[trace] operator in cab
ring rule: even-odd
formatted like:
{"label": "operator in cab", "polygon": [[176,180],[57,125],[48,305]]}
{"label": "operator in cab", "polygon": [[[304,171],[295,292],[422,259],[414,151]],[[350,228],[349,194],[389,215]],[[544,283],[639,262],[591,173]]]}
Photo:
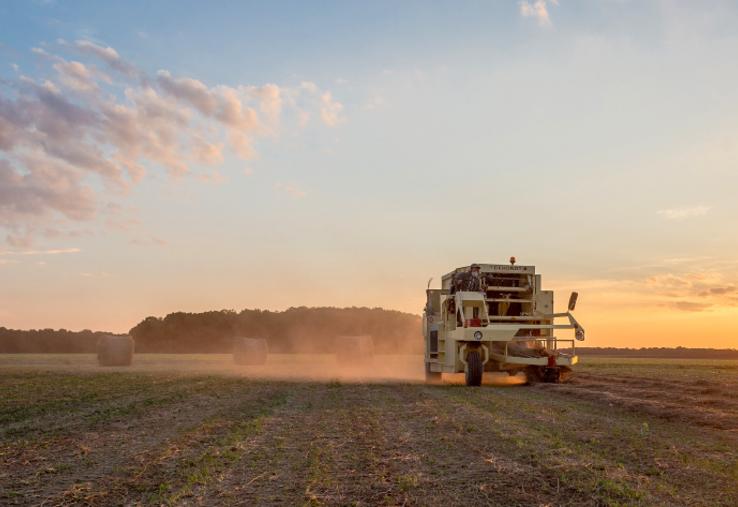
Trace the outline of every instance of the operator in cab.
{"label": "operator in cab", "polygon": [[484,281],[481,275],[481,267],[477,264],[471,264],[469,272],[469,276],[467,280],[465,289],[463,290],[470,291],[482,291],[483,289]]}
{"label": "operator in cab", "polygon": [[462,273],[458,273],[454,277],[451,288],[451,295],[457,291],[484,291],[486,283],[481,274],[481,267],[477,264],[472,264],[470,267],[468,272]]}

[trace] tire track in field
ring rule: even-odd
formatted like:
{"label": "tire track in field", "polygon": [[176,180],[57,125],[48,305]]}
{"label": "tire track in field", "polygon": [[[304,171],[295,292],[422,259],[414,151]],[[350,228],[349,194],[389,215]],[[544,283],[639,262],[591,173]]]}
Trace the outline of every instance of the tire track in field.
{"label": "tire track in field", "polygon": [[[33,437],[35,432],[46,435],[79,431],[100,422],[106,418],[113,418],[123,415],[134,415],[149,405],[173,401],[185,393],[201,390],[206,390],[215,383],[223,383],[218,377],[192,378],[175,377],[163,379],[156,378],[146,379],[136,378],[132,386],[127,386],[125,381],[116,380],[113,385],[114,389],[101,390],[94,396],[89,396],[90,385],[84,386],[82,394],[74,392],[74,386],[67,387],[73,392],[66,394],[70,399],[35,402],[36,412],[32,411],[3,426],[0,430],[0,440],[12,439],[17,440],[26,437]],[[102,375],[98,378],[86,379],[87,382],[96,381],[107,387],[108,378]]]}
{"label": "tire track in field", "polygon": [[[32,449],[26,453],[32,459],[10,469],[0,478],[0,489],[22,493],[12,501],[19,505],[45,503],[49,505],[107,503],[108,494],[115,491],[114,485],[118,482],[120,471],[138,467],[143,463],[165,443],[176,439],[180,434],[201,426],[205,420],[232,409],[244,400],[257,400],[275,391],[273,387],[244,388],[243,383],[221,378],[218,382],[199,385],[198,379],[181,379],[180,388],[187,396],[178,396],[164,404],[148,408],[138,417],[94,427],[90,430],[40,443],[40,447]],[[212,392],[201,393],[203,387]]]}
{"label": "tire track in field", "polygon": [[[531,422],[536,413],[521,412],[514,406],[499,398],[499,394],[515,388],[437,388],[427,387],[423,391],[419,401],[415,394],[417,415],[412,421],[425,424],[409,432],[415,442],[413,446],[423,450],[422,471],[426,478],[417,491],[416,504],[422,505],[596,505],[592,492],[578,484],[586,480],[581,477],[576,481],[561,471],[571,469],[568,453],[552,451],[542,439],[529,433],[528,424],[542,425],[542,421]],[[485,409],[479,408],[476,403],[485,404]]]}
{"label": "tire track in field", "polygon": [[30,374],[19,377],[20,382],[11,383],[4,391],[4,396],[0,401],[0,439],[10,434],[15,438],[22,435],[15,430],[32,426],[41,427],[53,422],[66,412],[71,412],[83,410],[98,406],[113,398],[122,399],[136,396],[148,391],[152,384],[157,384],[156,388],[174,383],[173,379],[150,381],[132,376],[129,382],[122,382],[114,376],[97,375],[76,379],[55,374],[41,374],[30,379]]}
{"label": "tire track in field", "polygon": [[[436,396],[453,398],[465,406],[458,412],[465,415],[460,420],[473,420],[490,428],[484,442],[492,440],[503,454],[533,467],[517,477],[528,477],[527,483],[537,489],[541,496],[523,504],[588,505],[616,504],[633,505],[734,505],[738,497],[738,489],[730,472],[731,463],[735,458],[729,449],[734,448],[735,440],[725,433],[703,434],[698,438],[684,438],[689,432],[681,425],[662,428],[652,435],[643,432],[642,420],[614,412],[606,407],[573,405],[567,398],[525,388],[435,392]],[[723,463],[727,468],[717,471],[716,463]],[[688,455],[689,462],[682,461]],[[685,434],[677,437],[679,431]]]}
{"label": "tire track in field", "polygon": [[[83,478],[94,471],[97,463],[106,462],[112,466],[117,462],[113,453],[120,457],[129,449],[138,445],[138,435],[146,439],[153,430],[165,434],[171,425],[178,426],[185,423],[189,413],[177,406],[186,402],[189,408],[199,409],[206,413],[220,404],[216,392],[229,382],[221,378],[204,378],[153,380],[140,393],[112,396],[97,401],[96,405],[72,403],[78,410],[69,412],[49,413],[42,418],[25,420],[13,425],[11,434],[24,436],[0,443],[0,485],[12,486],[13,481],[27,487],[37,483],[37,488],[48,488],[49,483],[60,483],[69,469]],[[116,446],[124,447],[120,453]]]}
{"label": "tire track in field", "polygon": [[[241,460],[216,483],[202,489],[191,503],[210,505],[293,505],[297,504],[332,505],[528,505],[543,504],[553,498],[574,499],[586,504],[587,496],[558,482],[554,473],[544,474],[527,460],[515,455],[516,443],[501,441],[481,424],[478,412],[470,415],[468,407],[431,389],[416,385],[349,385],[337,387],[315,385],[286,404],[266,420],[261,435],[249,442]],[[534,475],[538,482],[533,488],[519,478]]]}
{"label": "tire track in field", "polygon": [[287,403],[264,421],[263,431],[255,439],[248,442],[241,459],[216,482],[199,490],[192,503],[211,505],[297,505],[304,504],[327,505],[358,505],[399,504],[402,497],[402,485],[394,482],[388,473],[387,463],[391,459],[389,435],[382,431],[381,420],[395,414],[385,412],[387,388],[375,385],[351,384],[299,384]]}
{"label": "tire track in field", "polygon": [[[575,384],[606,384],[630,386],[636,388],[651,389],[679,393],[696,396],[716,396],[729,400],[738,400],[738,383],[727,379],[719,380],[708,380],[700,379],[688,382],[682,381],[644,377],[600,374],[577,372],[570,383]],[[734,379],[738,380],[737,374]]]}
{"label": "tire track in field", "polygon": [[260,419],[285,400],[285,386],[277,383],[268,384],[262,383],[241,382],[219,398],[224,402],[212,410],[201,411],[187,403],[185,409],[192,410],[190,423],[171,433],[168,438],[141,447],[140,451],[126,465],[96,481],[88,493],[82,496],[88,503],[100,505],[119,504],[163,504],[180,505],[187,500],[196,484],[208,480],[235,457],[235,453],[244,437],[260,430]]}
{"label": "tire track in field", "polygon": [[675,383],[647,380],[640,382],[636,379],[611,378],[607,376],[588,376],[573,379],[567,386],[601,389],[632,395],[641,398],[661,400],[667,402],[715,406],[729,410],[738,410],[738,391],[728,384],[705,381],[697,381],[693,383]]}
{"label": "tire track in field", "polygon": [[634,412],[639,412],[670,421],[680,420],[711,428],[738,432],[738,403],[733,392],[724,389],[723,385],[704,382],[698,388],[693,385],[685,386],[658,380],[646,379],[640,382],[635,379],[619,377],[596,376],[591,374],[578,377],[570,383],[557,385],[539,385],[535,388],[560,394],[621,407]]}
{"label": "tire track in field", "polygon": [[384,420],[386,431],[393,433],[399,445],[395,460],[391,462],[391,469],[396,476],[415,477],[414,486],[407,491],[405,503],[412,505],[540,505],[543,491],[527,490],[519,478],[534,472],[529,463],[520,460],[488,432],[479,419],[468,417],[466,407],[446,395],[458,388],[432,388],[406,385],[396,386],[393,392],[398,413],[396,417]]}

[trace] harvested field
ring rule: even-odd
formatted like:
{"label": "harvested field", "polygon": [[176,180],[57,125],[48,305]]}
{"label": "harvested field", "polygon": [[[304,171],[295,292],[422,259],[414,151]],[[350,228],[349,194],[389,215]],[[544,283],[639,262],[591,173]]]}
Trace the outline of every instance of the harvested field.
{"label": "harvested field", "polygon": [[370,369],[356,371],[338,367],[334,357],[270,355],[265,366],[236,366],[229,355],[136,355],[132,368],[97,367],[94,355],[0,355],[0,505],[161,505],[737,505],[738,496],[738,361],[686,361],[585,358],[570,384],[519,386],[520,379],[497,377],[481,388],[463,388],[455,376],[441,386],[422,385],[422,359],[415,357],[378,358]]}

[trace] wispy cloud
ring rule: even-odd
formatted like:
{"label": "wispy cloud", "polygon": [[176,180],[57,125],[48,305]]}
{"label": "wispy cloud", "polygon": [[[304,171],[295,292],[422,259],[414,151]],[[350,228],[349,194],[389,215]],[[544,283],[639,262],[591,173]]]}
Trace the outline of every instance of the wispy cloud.
{"label": "wispy cloud", "polygon": [[113,69],[129,77],[134,77],[139,74],[135,66],[123,59],[114,48],[96,43],[88,40],[77,40],[73,45],[79,50],[98,58],[103,61]]}
{"label": "wispy cloud", "polygon": [[86,278],[107,278],[111,276],[111,274],[107,272],[101,272],[83,272],[79,273],[80,276]]}
{"label": "wispy cloud", "polygon": [[379,108],[384,105],[384,97],[377,95],[373,95],[363,106],[363,110],[374,110]]}
{"label": "wispy cloud", "polygon": [[321,99],[320,115],[322,120],[327,126],[334,127],[343,121],[342,113],[344,106],[339,102],[333,99],[331,92],[326,92],[322,94]]}
{"label": "wispy cloud", "polygon": [[275,189],[281,192],[285,193],[294,198],[303,198],[307,196],[307,192],[294,184],[290,183],[283,183],[279,182],[275,184]]}
{"label": "wispy cloud", "polygon": [[595,304],[606,307],[614,311],[615,307],[631,308],[640,310],[651,309],[655,311],[662,309],[690,312],[717,311],[721,309],[738,307],[738,263],[735,259],[698,256],[696,257],[654,259],[647,263],[611,270],[615,277],[568,281],[561,285],[561,289],[575,287],[586,293],[597,294],[593,299]]}
{"label": "wispy cloud", "polygon": [[76,248],[65,248],[63,249],[30,250],[10,251],[0,251],[0,256],[28,256],[51,255],[67,254],[80,253],[82,249]]}
{"label": "wispy cloud", "polygon": [[558,0],[535,0],[533,1],[523,0],[519,2],[519,8],[520,14],[524,17],[530,17],[536,19],[540,26],[550,26],[551,22],[548,9],[548,5],[558,6]]}
{"label": "wispy cloud", "polygon": [[713,305],[709,303],[705,303],[688,301],[676,301],[678,302],[669,303],[668,307],[669,306],[681,311],[692,312],[700,312],[704,311],[708,309]]}
{"label": "wispy cloud", "polygon": [[152,235],[147,236],[143,236],[134,238],[129,241],[130,244],[140,246],[165,246],[168,244],[166,240]]}
{"label": "wispy cloud", "polygon": [[711,210],[711,206],[698,205],[696,206],[691,206],[658,210],[657,214],[669,220],[679,220],[706,215]]}
{"label": "wispy cloud", "polygon": [[697,299],[701,300],[701,304],[713,305],[732,301],[733,296],[738,295],[738,281],[730,275],[714,270],[704,270],[702,271],[690,271],[683,273],[672,273],[650,276],[643,281],[646,289],[657,295],[683,300],[688,299],[692,300]]}
{"label": "wispy cloud", "polygon": [[[191,174],[210,182],[221,177],[215,166],[221,165],[229,152],[242,159],[255,157],[257,139],[277,136],[281,124],[292,121],[298,129],[306,125],[311,111],[332,127],[343,121],[343,105],[315,83],[307,82],[292,87],[273,84],[210,85],[193,77],[177,76],[166,70],[160,70],[153,76],[148,75],[109,46],[88,40],[70,42],[58,40],[59,55],[46,48],[32,49],[39,59],[42,78],[31,78],[19,73],[15,80],[0,83],[0,196],[0,231],[5,230],[8,244],[19,245],[21,237],[25,244],[48,228],[50,222],[73,224],[93,220],[115,200],[122,199],[129,188],[142,180],[148,170],[162,168],[174,178]],[[71,51],[79,61],[60,56]]]}

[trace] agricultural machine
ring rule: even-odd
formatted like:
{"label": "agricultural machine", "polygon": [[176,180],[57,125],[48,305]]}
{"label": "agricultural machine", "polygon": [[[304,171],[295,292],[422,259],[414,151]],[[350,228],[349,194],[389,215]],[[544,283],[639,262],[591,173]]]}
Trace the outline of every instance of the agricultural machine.
{"label": "agricultural machine", "polygon": [[[484,372],[506,372],[512,376],[524,371],[529,383],[542,382],[563,382],[570,376],[572,366],[578,362],[575,347],[575,340],[584,340],[584,330],[571,313],[576,308],[577,292],[570,295],[567,312],[554,313],[553,291],[541,289],[541,275],[536,274],[534,266],[516,265],[514,256],[508,264],[475,264],[457,269],[443,276],[441,289],[427,289],[427,301],[423,318],[426,381],[430,383],[440,381],[442,373],[465,373],[466,385],[480,386]],[[559,330],[574,330],[574,339],[558,339],[553,333]]]}

